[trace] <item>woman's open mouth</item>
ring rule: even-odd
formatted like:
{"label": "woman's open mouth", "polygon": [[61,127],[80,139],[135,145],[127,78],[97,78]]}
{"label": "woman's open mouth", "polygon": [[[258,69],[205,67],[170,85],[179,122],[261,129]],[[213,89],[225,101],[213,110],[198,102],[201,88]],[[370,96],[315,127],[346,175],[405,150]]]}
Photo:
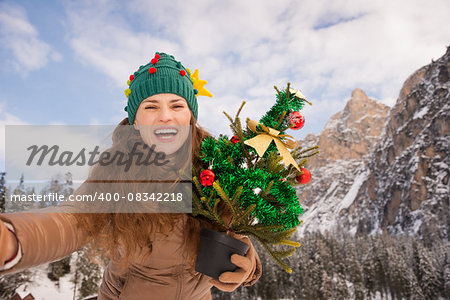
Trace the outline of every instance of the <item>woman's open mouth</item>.
{"label": "woman's open mouth", "polygon": [[175,140],[176,136],[178,133],[178,129],[174,127],[162,127],[155,130],[154,129],[154,133],[158,140],[162,141],[163,142],[170,142],[174,140]]}

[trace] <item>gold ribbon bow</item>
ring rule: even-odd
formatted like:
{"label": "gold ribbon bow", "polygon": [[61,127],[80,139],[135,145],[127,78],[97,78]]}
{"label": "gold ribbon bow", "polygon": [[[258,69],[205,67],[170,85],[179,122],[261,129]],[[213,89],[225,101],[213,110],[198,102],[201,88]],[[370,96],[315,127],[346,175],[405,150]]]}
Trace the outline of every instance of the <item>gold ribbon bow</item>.
{"label": "gold ribbon bow", "polygon": [[[293,138],[292,136],[285,134],[279,134],[279,131],[269,127],[267,127],[253,120],[247,120],[247,125],[249,129],[258,134],[258,135],[248,140],[244,141],[244,143],[254,148],[259,156],[262,157],[270,144],[273,140],[275,142],[277,149],[281,155],[284,163],[286,167],[291,164],[299,171],[301,171],[299,167],[292,156],[287,148],[293,149],[297,146],[297,142],[296,142],[287,138]],[[264,131],[258,131],[257,127],[259,124]],[[281,140],[283,137],[285,141]]]}

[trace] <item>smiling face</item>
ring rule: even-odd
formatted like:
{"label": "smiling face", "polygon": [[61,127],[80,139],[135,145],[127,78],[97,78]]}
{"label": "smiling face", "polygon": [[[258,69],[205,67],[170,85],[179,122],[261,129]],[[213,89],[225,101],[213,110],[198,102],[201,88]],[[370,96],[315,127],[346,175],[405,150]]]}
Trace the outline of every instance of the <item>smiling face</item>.
{"label": "smiling face", "polygon": [[155,145],[155,151],[159,151],[169,155],[177,151],[183,144],[186,140],[189,134],[189,128],[191,117],[191,112],[185,99],[177,95],[168,93],[164,93],[151,96],[142,101],[136,113],[134,124],[135,129],[139,130],[144,142],[149,146]]}

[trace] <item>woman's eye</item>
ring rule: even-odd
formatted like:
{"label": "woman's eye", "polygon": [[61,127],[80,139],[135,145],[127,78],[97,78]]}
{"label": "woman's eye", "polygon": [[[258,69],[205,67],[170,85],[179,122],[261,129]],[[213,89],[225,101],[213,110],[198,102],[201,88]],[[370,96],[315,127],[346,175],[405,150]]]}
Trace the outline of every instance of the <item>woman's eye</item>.
{"label": "woman's eye", "polygon": [[147,106],[149,107],[145,107],[145,109],[156,109],[156,107],[152,106]]}
{"label": "woman's eye", "polygon": [[174,108],[181,108],[185,107],[181,105],[178,105],[174,106]]}

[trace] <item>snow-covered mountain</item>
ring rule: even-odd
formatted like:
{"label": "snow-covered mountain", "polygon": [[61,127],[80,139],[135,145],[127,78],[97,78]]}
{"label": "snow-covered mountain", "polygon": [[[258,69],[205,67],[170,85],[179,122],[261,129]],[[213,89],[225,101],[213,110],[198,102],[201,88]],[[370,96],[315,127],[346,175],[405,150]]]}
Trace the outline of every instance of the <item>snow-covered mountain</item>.
{"label": "snow-covered mountain", "polygon": [[321,153],[317,157],[310,160],[309,165],[314,178],[309,185],[298,187],[299,196],[305,209],[304,222],[298,231],[302,233],[309,231],[331,229],[339,225],[354,233],[387,230],[392,233],[409,233],[434,238],[447,238],[450,226],[449,208],[450,188],[449,178],[450,152],[450,83],[449,79],[450,61],[450,47],[446,54],[438,60],[419,69],[405,81],[395,105],[390,111],[388,107],[368,98],[362,90],[356,89],[343,111],[336,114],[330,119],[319,136],[309,135],[301,143],[306,146],[319,145]]}

